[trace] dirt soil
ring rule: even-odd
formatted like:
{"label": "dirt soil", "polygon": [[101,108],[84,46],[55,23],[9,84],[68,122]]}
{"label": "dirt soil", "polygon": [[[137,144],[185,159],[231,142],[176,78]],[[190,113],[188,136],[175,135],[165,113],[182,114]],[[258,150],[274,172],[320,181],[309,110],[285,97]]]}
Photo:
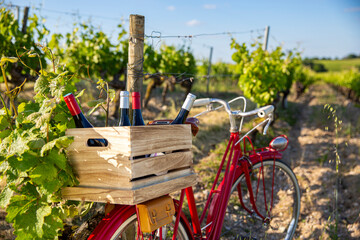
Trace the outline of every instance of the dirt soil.
{"label": "dirt soil", "polygon": [[[283,157],[292,167],[297,176],[302,193],[301,200],[301,213],[298,227],[296,232],[295,239],[360,239],[360,110],[359,106],[347,99],[327,85],[322,84],[311,86],[309,90],[298,99],[292,96],[289,97],[289,108],[295,108],[297,113],[295,126],[291,126],[285,122],[279,121],[275,124],[279,128],[287,128],[290,144]],[[334,121],[326,118],[329,114],[325,112],[323,106],[328,103],[335,107],[337,116],[343,121],[337,137],[335,133]],[[14,239],[11,227],[5,220],[5,212],[0,208],[0,239]],[[337,233],[338,238],[334,237],[336,232],[335,222],[336,196],[339,196],[337,205],[339,222]],[[209,192],[197,187],[198,192],[195,193],[195,198],[200,199]],[[152,99],[149,105],[150,110],[160,103],[160,99]],[[335,152],[338,152],[340,159],[339,172],[336,171]],[[206,156],[195,153],[197,163]],[[155,116],[147,116],[149,111],[144,110],[145,119],[151,119]],[[200,152],[207,152],[217,144],[208,148],[198,150]],[[164,111],[167,107],[157,107],[156,111]],[[203,146],[195,146],[201,148]]]}
{"label": "dirt soil", "polygon": [[[302,191],[301,204],[301,215],[296,234],[296,239],[360,239],[360,158],[360,108],[326,84],[312,86],[300,99],[289,99],[300,109],[296,124],[290,131],[289,136],[290,144],[289,149],[285,154],[284,158],[289,160],[298,179]],[[331,104],[336,110],[336,114],[342,121],[338,128],[340,134],[336,137],[333,119],[327,119],[328,113],[324,112],[324,104]],[[335,215],[336,193],[338,197],[338,238],[334,238],[335,230]],[[339,173],[336,172],[335,150],[340,156]],[[334,191],[338,183],[338,192]]]}

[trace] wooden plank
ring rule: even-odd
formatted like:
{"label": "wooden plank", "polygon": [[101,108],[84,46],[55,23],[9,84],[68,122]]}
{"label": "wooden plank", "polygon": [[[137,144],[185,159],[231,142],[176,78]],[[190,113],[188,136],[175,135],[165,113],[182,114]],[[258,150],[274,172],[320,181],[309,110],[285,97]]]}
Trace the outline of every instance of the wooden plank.
{"label": "wooden plank", "polygon": [[84,187],[95,187],[112,189],[113,188],[117,188],[120,186],[125,189],[132,189],[134,184],[130,182],[130,180],[128,176],[121,176],[119,173],[110,171],[104,172],[93,170],[94,171],[79,172],[78,179],[80,183],[79,186]]}
{"label": "wooden plank", "polygon": [[129,178],[132,178],[132,174],[131,163],[128,159],[121,156],[105,156],[101,157],[90,153],[85,154],[69,154],[70,163],[74,169],[75,172],[79,174],[82,173],[97,171],[105,173],[110,172],[117,172],[119,175],[126,176]]}
{"label": "wooden plank", "polygon": [[128,190],[124,190],[116,189],[118,190],[110,189],[95,188],[77,187],[67,187],[62,190],[62,197],[67,200],[85,201],[94,202],[99,202],[117,204],[121,204],[134,205],[133,196],[133,192]]}
{"label": "wooden plank", "polygon": [[96,188],[74,187],[63,188],[62,192],[63,198],[67,200],[89,201],[96,202],[100,202],[118,204],[123,204],[134,205],[166,194],[171,193],[196,184],[196,174],[192,173],[191,174],[177,178],[158,184],[136,189],[136,190],[108,189]]}
{"label": "wooden plank", "polygon": [[170,170],[182,168],[191,166],[193,161],[193,155],[191,151],[187,151],[185,152],[177,152],[164,155],[160,156],[144,158],[135,160],[132,161],[131,166],[131,178],[137,178],[145,176],[152,174],[159,174],[163,172],[167,172]]}
{"label": "wooden plank", "polygon": [[141,188],[152,185],[156,185],[156,184],[168,181],[172,179],[175,179],[180,177],[189,175],[193,174],[193,170],[190,168],[184,168],[186,169],[182,169],[167,173],[167,174],[156,176],[152,176],[144,178],[138,179],[131,181],[132,186],[131,189],[133,190]]}
{"label": "wooden plank", "polygon": [[192,174],[182,177],[170,180],[170,181],[160,183],[155,185],[142,188],[134,190],[133,195],[134,200],[134,204],[136,204],[152,199],[162,196],[166,194],[174,192],[182,189],[188,187],[193,186],[195,185],[197,181],[197,177],[195,173],[192,173]]}
{"label": "wooden plank", "polygon": [[157,125],[145,126],[133,127],[130,129],[131,133],[131,156],[136,156],[148,153],[165,152],[183,149],[191,149],[192,143],[191,126],[186,124],[182,125]]}
{"label": "wooden plank", "polygon": [[[69,151],[75,151],[76,153],[91,152],[95,153],[100,152],[104,152],[115,155],[122,154],[126,156],[130,156],[130,127],[98,127],[96,128],[81,128],[69,129],[65,132],[67,136],[74,136],[74,140],[72,144],[68,148]],[[87,146],[87,140],[90,139],[102,139],[102,138],[107,140],[109,144],[107,147],[91,147]]]}

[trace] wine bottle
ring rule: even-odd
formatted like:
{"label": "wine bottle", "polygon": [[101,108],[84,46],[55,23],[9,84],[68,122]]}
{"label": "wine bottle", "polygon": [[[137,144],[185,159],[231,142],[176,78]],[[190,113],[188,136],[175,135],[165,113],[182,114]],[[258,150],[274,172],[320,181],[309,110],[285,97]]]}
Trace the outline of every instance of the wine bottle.
{"label": "wine bottle", "polygon": [[[75,122],[76,127],[79,128],[93,128],[93,126],[86,118],[82,112],[73,94],[69,93],[63,97],[71,114],[72,115]],[[90,146],[107,146],[107,141],[104,139],[89,139],[87,143],[89,147]]]}
{"label": "wine bottle", "polygon": [[190,110],[191,109],[196,98],[196,96],[190,93],[189,93],[186,98],[181,109],[178,114],[176,118],[172,121],[170,125],[179,124],[184,124],[186,120]]}
{"label": "wine bottle", "polygon": [[[132,126],[140,126],[145,125],[142,115],[141,108],[140,92],[132,92],[132,105],[133,113],[132,111],[133,116],[132,121]],[[135,159],[136,159],[148,157],[150,155],[140,155],[142,156],[136,156],[132,158]]]}
{"label": "wine bottle", "polygon": [[140,92],[133,92],[132,95],[132,100],[133,118],[132,125],[134,126],[138,126],[145,125],[142,115],[141,110]]}
{"label": "wine bottle", "polygon": [[120,117],[119,126],[131,126],[131,124],[128,116],[129,112],[129,92],[127,91],[121,91],[120,94]]}

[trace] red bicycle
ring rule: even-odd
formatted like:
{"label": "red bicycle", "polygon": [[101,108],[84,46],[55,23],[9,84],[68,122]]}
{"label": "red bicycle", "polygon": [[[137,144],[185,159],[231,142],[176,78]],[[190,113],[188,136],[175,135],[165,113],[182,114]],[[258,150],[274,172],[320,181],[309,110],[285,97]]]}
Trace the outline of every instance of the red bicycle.
{"label": "red bicycle", "polygon": [[[209,98],[196,100],[194,106],[208,105],[208,109],[196,116],[224,107],[229,116],[230,124],[230,136],[229,141],[204,208],[200,217],[196,205],[192,187],[182,189],[179,200],[174,200],[176,212],[173,222],[158,229],[151,233],[141,233],[136,208],[128,205],[115,205],[112,211],[108,213],[89,238],[94,239],[175,239],[292,239],[298,222],[300,209],[300,189],[295,175],[288,165],[281,160],[282,156],[281,152],[287,148],[288,140],[286,136],[282,135],[273,139],[268,146],[260,149],[255,149],[248,135],[258,127],[264,125],[264,135],[273,119],[273,106],[268,106],[246,112],[246,101],[244,97],[238,97],[229,102],[219,99]],[[244,117],[256,116],[262,119],[260,123],[244,135],[240,137]],[[228,104],[237,100],[244,100],[244,110],[232,111]],[[186,194],[191,220],[191,224],[181,210]],[[216,109],[212,104],[220,104]]]}

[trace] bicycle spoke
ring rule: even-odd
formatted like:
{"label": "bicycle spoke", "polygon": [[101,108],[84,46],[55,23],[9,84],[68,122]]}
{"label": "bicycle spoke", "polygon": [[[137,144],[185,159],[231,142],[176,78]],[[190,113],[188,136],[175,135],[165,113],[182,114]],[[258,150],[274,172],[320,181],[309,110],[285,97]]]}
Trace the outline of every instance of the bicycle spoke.
{"label": "bicycle spoke", "polygon": [[224,226],[228,227],[223,229],[222,239],[233,239],[234,236],[254,237],[257,239],[287,239],[293,236],[299,215],[300,201],[299,189],[296,180],[295,176],[287,166],[277,160],[275,166],[273,160],[268,160],[253,166],[251,174],[251,180],[253,191],[256,197],[255,204],[258,211],[265,217],[265,221],[252,210],[252,205],[249,196],[249,192],[246,186],[244,174],[237,180],[232,189],[232,194],[228,206]]}

